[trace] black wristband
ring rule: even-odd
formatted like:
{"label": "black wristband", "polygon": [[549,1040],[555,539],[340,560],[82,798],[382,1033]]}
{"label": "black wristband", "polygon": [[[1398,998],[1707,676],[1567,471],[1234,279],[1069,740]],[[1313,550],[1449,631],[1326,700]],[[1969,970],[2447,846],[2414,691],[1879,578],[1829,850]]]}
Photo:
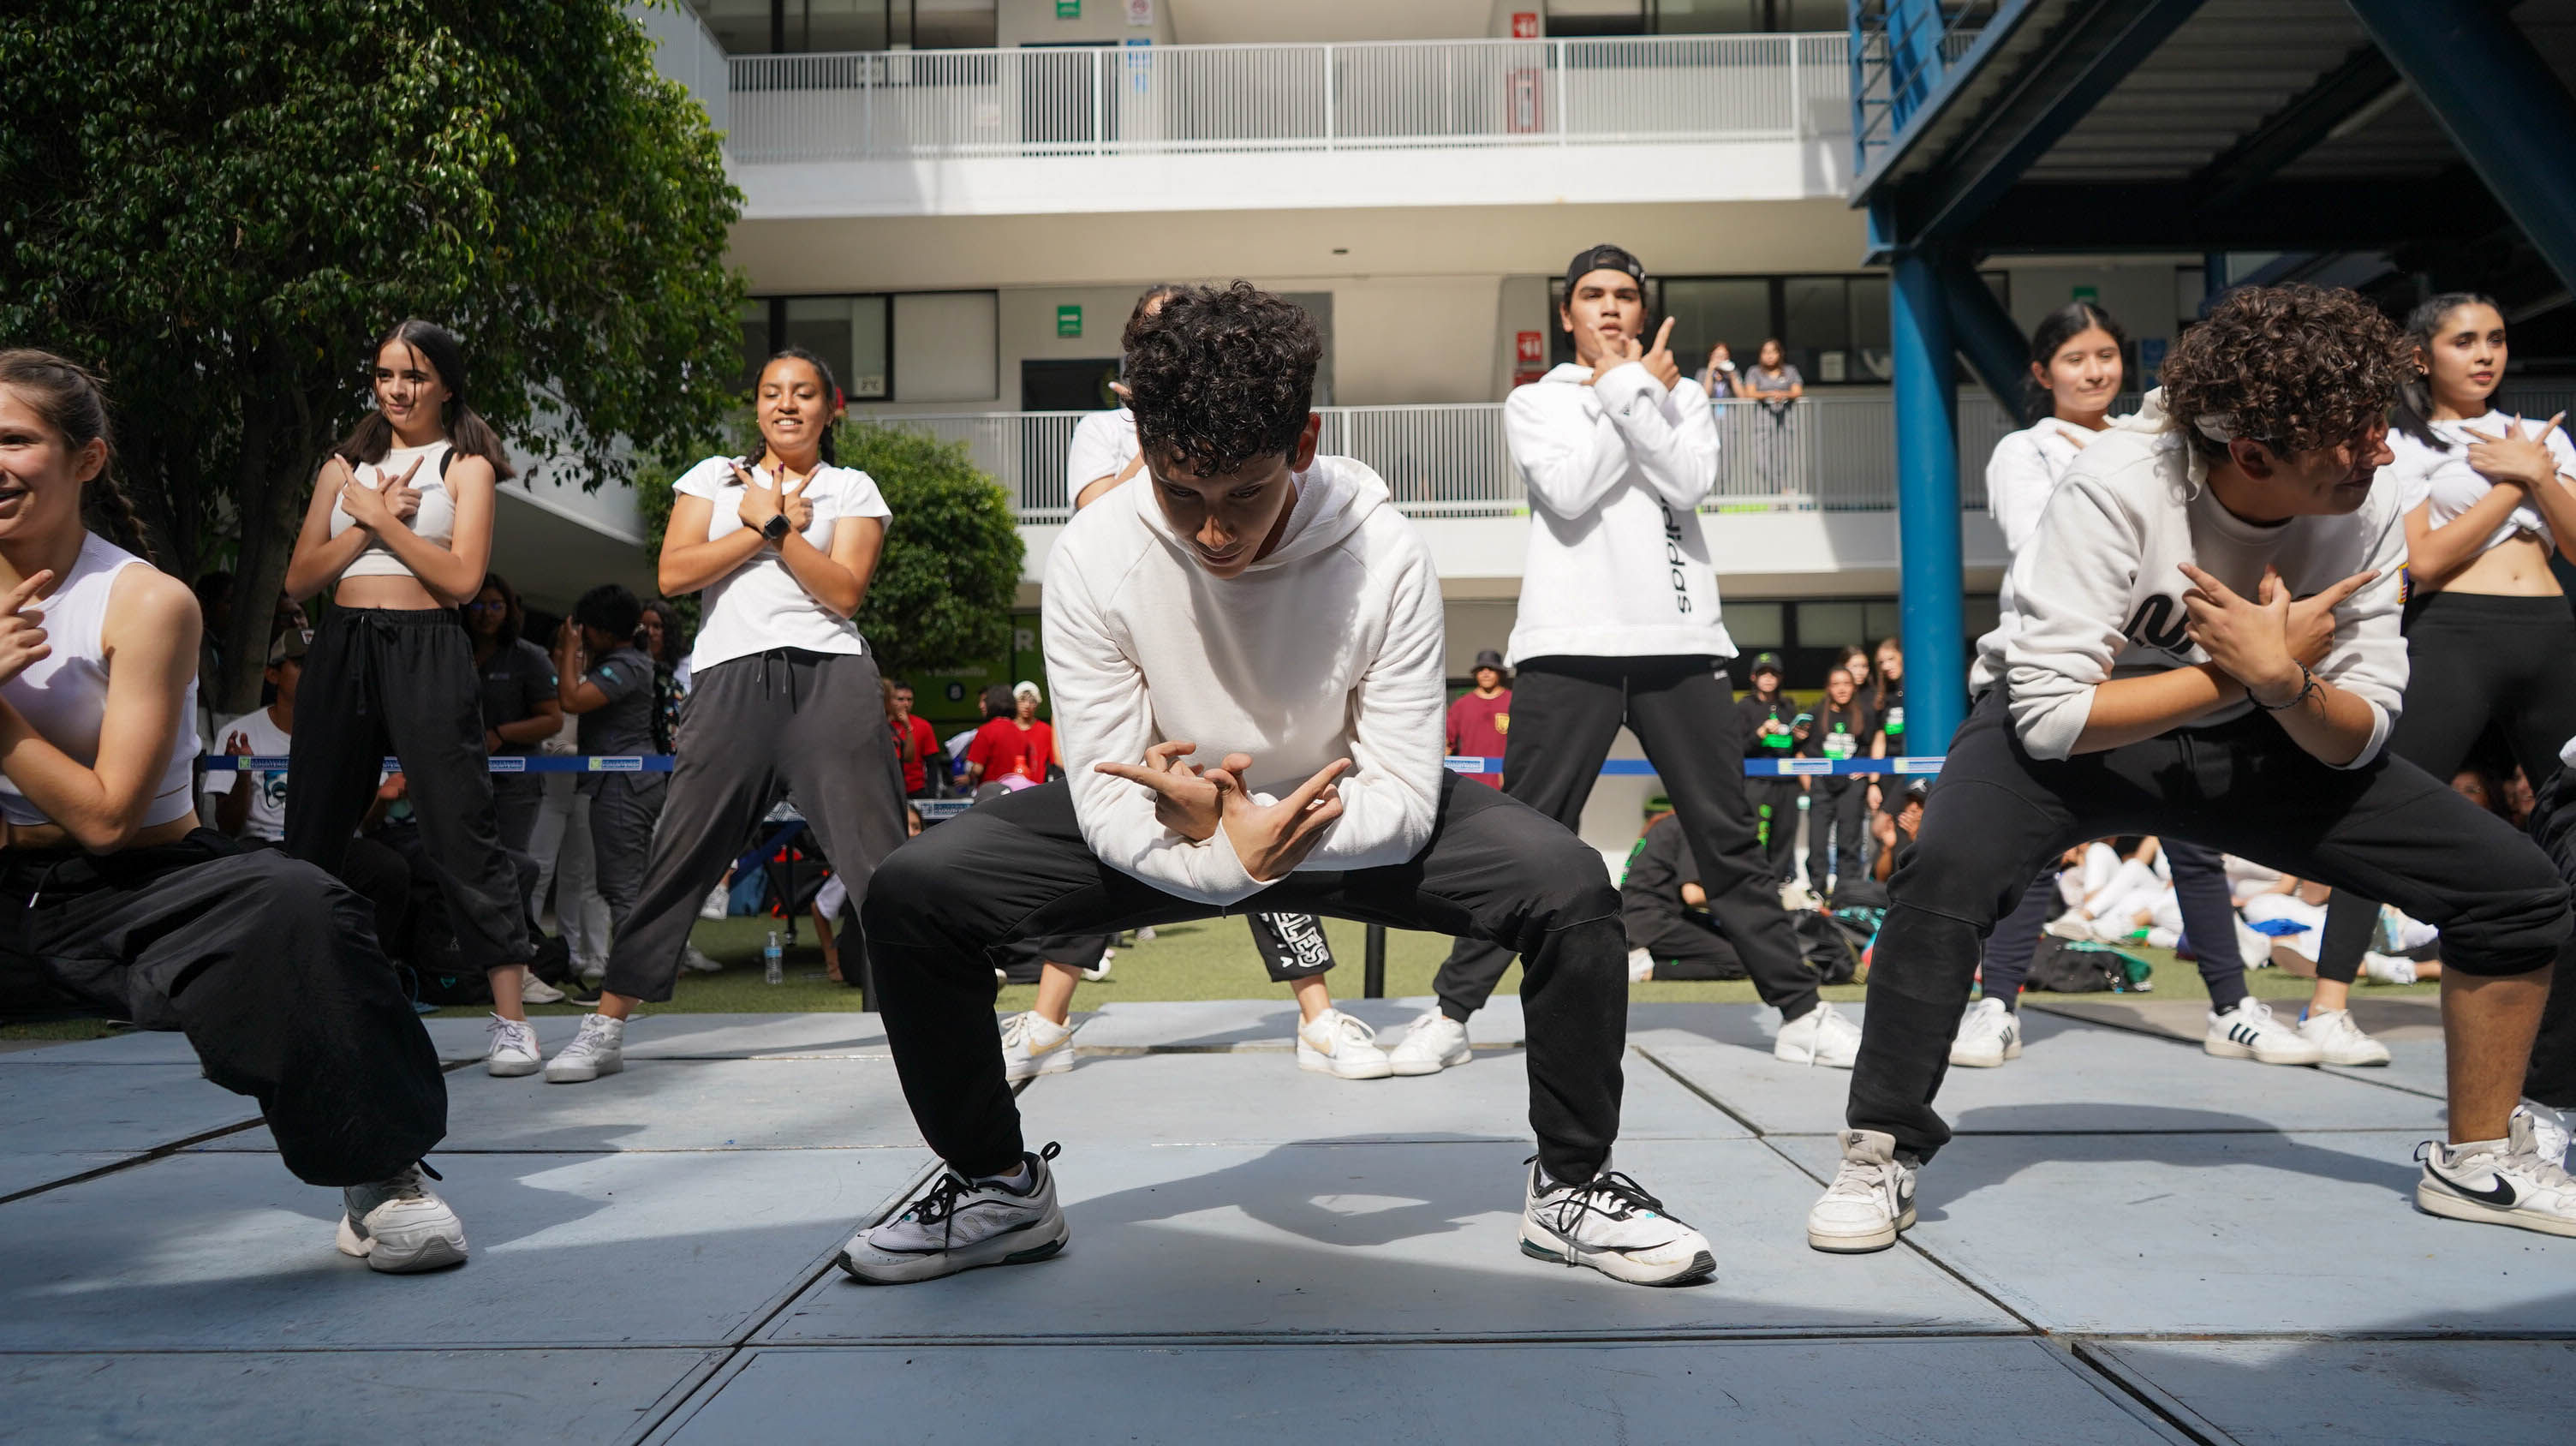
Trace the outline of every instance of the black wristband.
{"label": "black wristband", "polygon": [[2248,701],[2263,711],[2277,713],[2297,707],[2319,688],[2319,684],[2313,672],[2303,662],[2299,665],[2302,676],[2303,685],[2293,698],[2280,705],[2266,705],[2248,689]]}

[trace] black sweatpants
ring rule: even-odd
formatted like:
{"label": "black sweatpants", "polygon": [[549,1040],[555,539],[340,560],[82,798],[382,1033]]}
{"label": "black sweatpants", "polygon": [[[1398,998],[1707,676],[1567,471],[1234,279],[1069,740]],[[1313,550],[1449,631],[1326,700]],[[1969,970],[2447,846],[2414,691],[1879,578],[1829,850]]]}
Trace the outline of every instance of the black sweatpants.
{"label": "black sweatpants", "polygon": [[[2158,841],[2169,866],[2187,941],[2216,1013],[2231,1010],[2249,994],[2244,981],[2246,967],[2236,937],[2236,914],[2221,852],[2181,838],[2161,837]],[[2037,943],[2058,897],[2054,874],[2043,873],[1987,938],[1979,982],[1984,997],[2001,999],[2014,1008],[2035,957]]]}
{"label": "black sweatpants", "polygon": [[1797,778],[1746,778],[1745,791],[1754,814],[1762,855],[1776,884],[1786,884],[1796,876],[1796,846],[1800,815],[1798,802],[1805,791]]}
{"label": "black sweatpants", "polygon": [[1010,1171],[1025,1147],[994,1024],[993,946],[1033,935],[1110,932],[1242,912],[1299,912],[1492,940],[1528,959],[1524,984],[1531,1121],[1548,1174],[1560,1180],[1588,1180],[1608,1154],[1618,1127],[1626,1014],[1625,953],[1617,898],[1598,854],[1569,832],[1493,789],[1448,775],[1430,842],[1406,864],[1359,871],[1295,873],[1228,909],[1182,899],[1099,861],[1082,840],[1069,787],[1060,780],[982,804],[907,843],[883,863],[862,915],[882,999],[882,1015],[908,1101],[927,1142],[953,1168],[974,1177]]}
{"label": "black sweatpants", "polygon": [[15,998],[37,980],[68,1004],[148,1029],[184,1030],[210,1081],[257,1101],[287,1169],[311,1185],[348,1186],[384,1179],[426,1155],[446,1133],[446,1093],[435,1051],[377,942],[368,904],[328,874],[273,849],[242,849],[204,828],[175,843],[105,855],[0,852],[0,967]]}
{"label": "black sweatpants", "polygon": [[1311,913],[1261,913],[1247,917],[1253,942],[1272,983],[1290,983],[1329,972],[1334,966],[1334,956],[1319,919]]}
{"label": "black sweatpants", "polygon": [[1851,1127],[1888,1132],[1909,1159],[1927,1160],[1950,1136],[1932,1105],[1975,974],[1981,942],[2046,860],[2079,841],[2115,834],[2179,836],[2333,886],[2368,891],[2443,929],[2445,966],[2473,975],[2515,975],[2547,967],[2570,938],[2569,895],[2546,856],[2513,828],[2407,762],[2383,756],[2360,769],[2334,770],[2301,749],[2270,719],[2255,715],[2058,761],[2031,758],[2015,734],[2000,690],[1989,690],[1959,729],[1929,798],[1917,844],[1890,882],[1891,906],[1874,948],[1861,1045],[1846,1109]]}
{"label": "black sweatpants", "polygon": [[[2562,596],[2521,597],[2433,592],[2414,606],[2406,625],[2410,673],[2403,706],[2385,748],[2447,783],[2466,762],[2491,723],[2499,728],[2516,762],[2536,788],[2558,768],[2557,752],[2576,732],[2576,618]],[[2339,889],[2330,897],[2317,960],[2317,977],[2351,984],[2372,938],[2384,900]]]}
{"label": "black sweatpants", "polygon": [[1856,776],[1815,778],[1808,794],[1807,825],[1809,842],[1807,864],[1809,885],[1819,898],[1830,898],[1830,876],[1849,884],[1866,877],[1860,858],[1867,825],[1867,783]]}
{"label": "black sweatpants", "polygon": [[664,808],[669,775],[656,773],[611,773],[581,780],[590,799],[588,813],[594,860],[595,886],[610,915],[612,941],[631,915],[643,884],[657,822]]}
{"label": "black sweatpants", "polygon": [[1653,959],[1653,979],[1660,981],[1704,981],[1740,979],[1747,976],[1742,958],[1707,916],[1678,911],[1669,916],[1648,919],[1632,913],[1624,921],[1625,936],[1632,949],[1645,949]]}
{"label": "black sweatpants", "polygon": [[[1715,921],[1740,953],[1762,1000],[1793,1020],[1812,1010],[1819,997],[1779,901],[1776,880],[1763,854],[1742,771],[1746,726],[1712,657],[1550,657],[1524,660],[1515,679],[1512,725],[1506,741],[1504,792],[1573,832],[1622,723],[1636,732],[1686,832]],[[1444,1013],[1461,1023],[1485,1003],[1509,966],[1512,952],[1490,938],[1462,936],[1439,969],[1434,986]]]}
{"label": "black sweatpants", "polygon": [[[2576,941],[2561,952],[2522,1091],[2526,1097],[2560,1110],[2576,1108]],[[2536,805],[2529,823],[2531,836],[2551,858],[2561,878],[2576,888],[2576,771],[2562,767],[2535,788]]]}
{"label": "black sweatpants", "polygon": [[[855,907],[863,909],[877,865],[905,839],[900,765],[891,731],[866,721],[884,716],[878,669],[870,656],[777,650],[726,661],[697,672],[674,746],[676,757],[633,911],[614,936],[602,987],[650,1003],[670,999],[684,946],[701,904],[782,792],[806,820]],[[854,934],[842,954],[845,979],[867,978],[865,938]],[[975,814],[971,811],[929,833],[944,834]],[[953,880],[938,885],[942,892],[982,886]]]}
{"label": "black sweatpants", "polygon": [[527,962],[531,954],[518,875],[500,840],[484,743],[479,672],[454,610],[334,608],[310,644],[299,694],[283,829],[286,851],[335,875],[374,796],[386,753],[400,760],[411,803],[445,897],[464,968],[486,971]]}
{"label": "black sweatpants", "polygon": [[499,837],[505,849],[520,854],[530,853],[535,827],[543,807],[543,775],[524,774],[494,774],[491,778]]}

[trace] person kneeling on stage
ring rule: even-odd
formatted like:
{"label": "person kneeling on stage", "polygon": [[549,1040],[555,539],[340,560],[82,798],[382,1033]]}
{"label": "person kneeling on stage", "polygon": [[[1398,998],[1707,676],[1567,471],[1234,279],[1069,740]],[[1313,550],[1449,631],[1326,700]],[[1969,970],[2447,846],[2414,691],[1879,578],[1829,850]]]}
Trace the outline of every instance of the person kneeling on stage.
{"label": "person kneeling on stage", "polygon": [[1490,940],[1527,958],[1524,1001],[1536,1161],[1523,1180],[1522,1251],[1647,1285],[1694,1281],[1715,1269],[1709,1243],[1608,1163],[1618,1124],[1626,1004],[1615,896],[1598,854],[1562,826],[1502,793],[1449,775],[1442,766],[1444,688],[1442,604],[1429,552],[1366,465],[1315,453],[1322,419],[1309,409],[1321,344],[1311,317],[1285,298],[1242,284],[1177,293],[1130,330],[1128,385],[1149,474],[1076,515],[1049,556],[1043,632],[1069,776],[972,809],[893,853],[862,909],[890,1044],[916,1123],[949,1168],[896,1217],[852,1237],[838,1263],[860,1281],[895,1284],[1052,1256],[1069,1237],[1047,1148],[1026,1152],[994,1022],[991,947],[1027,935],[1100,933],[1247,911],[1307,912]]}
{"label": "person kneeling on stage", "polygon": [[2373,488],[2405,355],[2394,326],[2352,293],[2295,286],[2237,290],[2177,342],[2142,413],[2099,435],[2073,464],[2011,570],[2012,604],[1981,643],[1973,683],[1983,693],[1952,740],[1913,854],[1897,872],[1877,942],[1838,1175],[1807,1217],[1809,1244],[1833,1253],[1884,1249],[1913,1222],[1915,1174],[1950,1135],[1933,1106],[1986,934],[2051,856],[2089,836],[2146,832],[2186,838],[2341,888],[2361,887],[2442,930],[2450,1137],[2422,1148],[2417,1207],[2449,1217],[2576,1236],[2576,1183],[2535,1150],[2529,1120],[2512,1117],[2557,954],[2570,938],[2569,894],[2545,855],[2512,827],[2384,748],[2407,678],[2399,620],[2406,541],[2396,498]]}
{"label": "person kneeling on stage", "polygon": [[383,1272],[415,1272],[463,1262],[468,1244],[454,1212],[422,1183],[422,1157],[446,1132],[446,1092],[434,1050],[376,942],[366,903],[321,869],[274,849],[243,850],[195,821],[192,797],[200,612],[189,588],[91,530],[84,507],[140,545],[132,511],[108,471],[111,449],[104,390],[85,370],[47,352],[0,351],[0,889],[10,947],[0,950],[0,993],[44,996],[146,1028],[184,1030],[209,1080],[257,1100],[286,1168],[308,1183],[342,1189],[338,1247]]}
{"label": "person kneeling on stage", "polygon": [[1668,799],[1660,795],[1648,800],[1644,831],[1631,852],[1621,888],[1621,917],[1630,952],[1630,980],[1727,980],[1747,977],[1743,962],[1710,913],[1695,858]]}

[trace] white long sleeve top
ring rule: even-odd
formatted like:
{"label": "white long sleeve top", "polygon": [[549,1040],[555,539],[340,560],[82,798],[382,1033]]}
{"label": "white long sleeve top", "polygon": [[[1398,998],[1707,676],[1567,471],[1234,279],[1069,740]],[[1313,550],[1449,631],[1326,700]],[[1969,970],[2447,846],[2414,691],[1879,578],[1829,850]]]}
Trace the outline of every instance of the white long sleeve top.
{"label": "white long sleeve top", "polygon": [[[2356,572],[2375,569],[2378,575],[2337,609],[2336,644],[2315,675],[2364,699],[2374,712],[2373,735],[2347,767],[2360,767],[2377,756],[2400,709],[2409,666],[2399,628],[2405,539],[2394,489],[2377,485],[2357,512],[2261,525],[2238,519],[2210,495],[2203,461],[2162,416],[2159,395],[2137,414],[2096,435],[2051,494],[2027,546],[2016,550],[2010,572],[2011,598],[1997,627],[1980,641],[1971,691],[2003,683],[2018,736],[2036,758],[2066,759],[2086,726],[2094,690],[2101,682],[2207,662],[2207,653],[2187,639],[2183,563],[2195,564],[2245,596],[2253,596],[2266,564],[2277,568],[2295,596],[2309,596]],[[2253,710],[2241,700],[2194,723],[2207,727]]]}
{"label": "white long sleeve top", "polygon": [[1345,810],[1299,869],[1339,871],[1403,864],[1426,846],[1437,809],[1444,755],[1444,626],[1439,584],[1429,553],[1372,469],[1350,458],[1320,457],[1302,474],[1280,546],[1234,579],[1216,578],[1192,557],[1149,486],[1122,487],[1076,515],[1053,547],[1044,578],[1043,635],[1059,736],[1085,842],[1107,864],[1184,899],[1226,906],[1261,890],[1222,832],[1195,844],[1159,823],[1146,786],[1093,771],[1096,761],[1141,762],[1152,744],[1178,738],[1197,744],[1191,762],[1212,767],[1232,751],[1255,759],[1247,782],[1257,795],[1285,795],[1335,759],[1353,760],[1338,786]]}
{"label": "white long sleeve top", "polygon": [[1601,656],[1700,655],[1731,659],[1736,650],[1721,621],[1716,576],[1696,508],[1714,486],[1719,441],[1707,396],[1687,377],[1668,390],[1638,362],[1617,366],[1588,386],[1589,368],[1569,362],[1511,393],[1504,408],[1508,445],[1530,495],[1532,518],[1517,620],[1506,653],[1510,664],[1548,655]]}

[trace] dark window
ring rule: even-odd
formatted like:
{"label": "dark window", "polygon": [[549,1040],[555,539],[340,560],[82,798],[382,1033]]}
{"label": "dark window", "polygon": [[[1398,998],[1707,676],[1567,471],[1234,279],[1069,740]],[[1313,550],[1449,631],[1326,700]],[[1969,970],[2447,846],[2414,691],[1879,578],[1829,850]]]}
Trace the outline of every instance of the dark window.
{"label": "dark window", "polygon": [[993,48],[997,40],[997,0],[689,0],[727,54],[878,52],[897,46],[925,49]]}

